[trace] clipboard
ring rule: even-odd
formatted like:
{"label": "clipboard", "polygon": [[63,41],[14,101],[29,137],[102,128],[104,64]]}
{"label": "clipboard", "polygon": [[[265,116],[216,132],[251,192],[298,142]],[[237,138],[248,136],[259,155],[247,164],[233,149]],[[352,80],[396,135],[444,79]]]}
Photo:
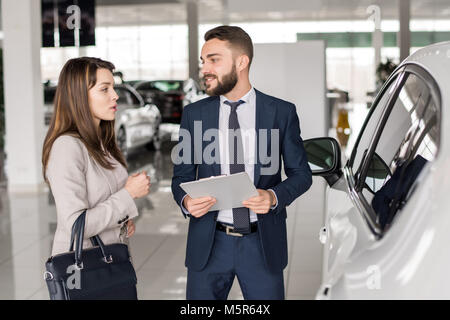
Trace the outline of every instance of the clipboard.
{"label": "clipboard", "polygon": [[181,183],[180,186],[191,198],[195,198],[209,196],[213,197],[218,201],[211,207],[210,211],[237,208],[243,206],[242,202],[247,199],[259,195],[257,190],[250,178],[246,172],[241,172],[235,174],[211,177],[189,182]]}

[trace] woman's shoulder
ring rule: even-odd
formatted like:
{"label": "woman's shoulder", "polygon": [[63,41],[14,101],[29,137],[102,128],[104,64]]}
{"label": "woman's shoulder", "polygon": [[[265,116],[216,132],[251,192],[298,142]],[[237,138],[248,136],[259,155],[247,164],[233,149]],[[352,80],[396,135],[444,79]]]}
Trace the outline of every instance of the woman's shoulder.
{"label": "woman's shoulder", "polygon": [[85,159],[85,153],[87,152],[86,148],[80,138],[74,135],[69,134],[65,134],[58,137],[54,142],[51,149],[51,155],[57,155],[58,158],[76,158]]}
{"label": "woman's shoulder", "polygon": [[77,137],[72,135],[64,134],[55,139],[51,149],[47,165],[47,176],[49,180],[56,177],[64,176],[64,173],[71,172],[86,172],[88,158],[86,149],[82,141]]}
{"label": "woman's shoulder", "polygon": [[70,134],[65,134],[60,136],[56,139],[55,140],[53,144],[52,149],[56,147],[57,148],[71,148],[78,149],[82,148],[83,144],[80,138],[74,135]]}

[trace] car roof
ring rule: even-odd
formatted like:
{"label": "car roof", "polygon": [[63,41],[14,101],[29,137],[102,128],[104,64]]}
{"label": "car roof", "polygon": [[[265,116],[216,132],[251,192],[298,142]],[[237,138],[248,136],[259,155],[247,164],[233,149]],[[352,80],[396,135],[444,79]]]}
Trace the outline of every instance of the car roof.
{"label": "car roof", "polygon": [[449,75],[450,71],[450,41],[446,41],[427,46],[418,50],[408,57],[402,64],[409,64],[411,63],[419,65],[430,73],[437,83],[440,89],[443,108],[445,103],[448,105],[450,90],[450,79]]}
{"label": "car roof", "polygon": [[447,111],[450,110],[450,41],[446,41],[427,46],[418,50],[408,57],[402,64],[417,64],[427,71],[434,79],[439,87],[441,98],[441,130],[440,153],[450,153],[450,148],[445,147],[450,139],[450,116],[447,116]]}

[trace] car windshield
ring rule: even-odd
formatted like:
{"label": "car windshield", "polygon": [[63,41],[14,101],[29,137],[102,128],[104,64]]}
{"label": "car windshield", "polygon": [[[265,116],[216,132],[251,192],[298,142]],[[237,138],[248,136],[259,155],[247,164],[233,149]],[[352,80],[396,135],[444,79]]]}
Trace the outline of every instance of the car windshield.
{"label": "car windshield", "polygon": [[118,103],[122,104],[133,105],[140,105],[140,102],[138,98],[130,91],[125,88],[121,87],[115,87],[114,89],[119,97],[118,102]]}

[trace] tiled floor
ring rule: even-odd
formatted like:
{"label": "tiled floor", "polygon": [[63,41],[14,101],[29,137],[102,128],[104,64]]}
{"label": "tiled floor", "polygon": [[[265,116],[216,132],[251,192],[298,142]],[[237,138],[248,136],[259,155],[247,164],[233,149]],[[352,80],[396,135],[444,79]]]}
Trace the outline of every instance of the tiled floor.
{"label": "tiled floor", "polygon": [[[165,146],[161,152],[140,151],[129,159],[130,172],[147,170],[152,179],[152,191],[146,198],[137,200],[140,215],[136,220],[136,234],[130,239],[130,247],[138,279],[138,294],[140,299],[185,299],[186,269],[184,265],[185,249],[188,221],[184,219],[173,199],[170,188],[172,171],[170,155],[171,144]],[[56,226],[56,213],[52,198],[47,193],[38,195],[20,195],[9,196],[4,186],[0,191],[0,299],[48,299],[47,287],[43,279],[44,264],[50,253],[53,236]],[[322,248],[318,240],[318,231],[321,226],[322,216],[320,209],[316,209],[303,199],[299,199],[288,207],[289,264],[285,271],[286,299],[313,299],[320,283],[322,254]],[[243,299],[236,280],[228,299]],[[320,188],[320,183],[315,183],[313,187]]]}

